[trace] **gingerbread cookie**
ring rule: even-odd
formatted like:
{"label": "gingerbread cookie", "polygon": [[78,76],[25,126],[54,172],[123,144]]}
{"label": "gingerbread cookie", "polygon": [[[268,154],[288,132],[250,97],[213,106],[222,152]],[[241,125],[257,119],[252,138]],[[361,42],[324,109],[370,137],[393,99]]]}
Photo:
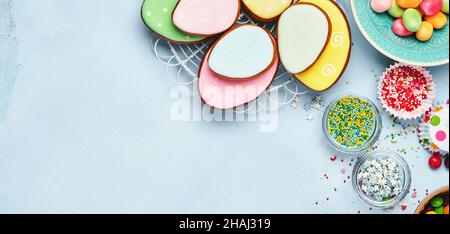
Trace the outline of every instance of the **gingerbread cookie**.
{"label": "gingerbread cookie", "polygon": [[141,13],[142,18],[144,22],[150,29],[161,37],[173,42],[178,43],[193,43],[198,42],[205,39],[205,37],[200,37],[187,34],[178,29],[173,23],[172,19],[172,15],[177,5],[179,0],[145,0],[142,6]]}
{"label": "gingerbread cookie", "polygon": [[278,43],[281,62],[289,72],[294,74],[302,72],[314,64],[323,51],[329,40],[331,30],[331,25],[329,17],[321,8],[314,4],[301,2],[288,8],[280,17],[278,24]]}
{"label": "gingerbread cookie", "polygon": [[211,49],[211,54],[208,60],[208,65],[212,71],[224,77],[232,79],[245,79],[252,78],[264,72],[274,64],[277,52],[276,49],[276,44],[272,39],[270,32],[256,25],[246,24],[233,28],[227,32],[220,38],[216,42]]}
{"label": "gingerbread cookie", "polygon": [[308,2],[313,3],[320,7],[328,14],[331,21],[331,35],[329,41],[322,54],[312,66],[304,71],[294,75],[299,81],[312,90],[320,92],[328,89],[334,85],[341,77],[345,71],[347,67],[351,53],[351,31],[345,14],[339,6],[334,1],[324,0],[303,0],[300,2]]}
{"label": "gingerbread cookie", "polygon": [[240,9],[240,0],[180,0],[173,14],[173,23],[182,31],[191,35],[204,36],[212,36],[223,32],[232,27],[239,17]]}
{"label": "gingerbread cookie", "polygon": [[245,7],[252,17],[264,22],[268,22],[272,21],[276,19],[292,4],[293,0],[242,0]]}
{"label": "gingerbread cookie", "polygon": [[[211,48],[205,55],[204,59],[201,64],[198,76],[199,78],[199,92],[203,102],[215,108],[222,109],[230,109],[251,102],[257,98],[269,87],[273,80],[277,71],[279,59],[277,54],[274,62],[266,71],[256,76],[252,79],[245,79],[241,80],[231,79],[225,79],[216,73],[209,67],[207,62],[211,54]],[[271,35],[270,37],[273,43],[276,43],[275,39]]]}

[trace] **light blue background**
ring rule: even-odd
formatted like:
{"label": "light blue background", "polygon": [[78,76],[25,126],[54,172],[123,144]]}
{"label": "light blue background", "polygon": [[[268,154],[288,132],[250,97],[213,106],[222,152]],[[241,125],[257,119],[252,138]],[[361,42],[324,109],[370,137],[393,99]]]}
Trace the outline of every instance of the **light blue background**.
{"label": "light blue background", "polygon": [[[0,213],[47,213],[51,212],[76,213],[332,213],[410,213],[427,192],[448,184],[448,169],[431,171],[427,164],[428,154],[422,150],[409,152],[404,156],[410,164],[413,174],[413,188],[417,188],[417,199],[408,195],[406,212],[398,208],[389,211],[370,210],[359,201],[349,182],[343,183],[352,168],[347,165],[351,158],[341,156],[334,162],[328,159],[334,154],[325,142],[321,130],[321,111],[312,112],[314,121],[306,121],[306,112],[300,107],[311,100],[315,94],[302,97],[299,109],[285,107],[279,111],[279,128],[274,133],[259,133],[258,123],[250,122],[222,123],[189,123],[172,121],[169,114],[173,100],[168,96],[175,83],[167,77],[165,69],[151,51],[151,35],[142,22],[139,13],[141,0],[85,0],[81,1],[57,0],[25,1],[0,0],[2,17],[10,15],[10,24],[2,25],[7,31],[1,42],[17,40],[17,47],[7,46],[18,54],[9,53],[6,60],[14,67],[0,71],[0,85],[16,83],[9,90],[1,93],[1,99],[10,105],[0,103],[0,111],[8,111],[0,125]],[[365,41],[349,15],[355,45],[347,73],[336,86],[321,96],[326,100],[349,91],[356,91],[376,100],[376,77],[392,62],[376,51]],[[449,69],[447,65],[430,70],[436,82],[438,100],[448,99]],[[382,143],[393,149],[399,149],[419,146],[416,135],[410,134],[396,144]],[[400,129],[391,127],[392,120],[385,115],[384,136]],[[339,172],[346,167],[346,176]]]}

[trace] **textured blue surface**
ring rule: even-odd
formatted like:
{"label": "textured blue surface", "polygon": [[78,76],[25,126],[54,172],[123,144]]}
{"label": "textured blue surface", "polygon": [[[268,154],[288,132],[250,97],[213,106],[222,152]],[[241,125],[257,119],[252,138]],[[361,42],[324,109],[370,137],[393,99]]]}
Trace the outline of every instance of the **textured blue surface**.
{"label": "textured blue surface", "polygon": [[394,19],[387,13],[379,14],[371,10],[370,1],[362,0],[353,0],[354,9],[361,25],[364,30],[377,46],[400,60],[412,62],[418,64],[430,64],[435,63],[442,64],[442,61],[448,61],[449,53],[449,23],[443,29],[434,31],[432,39],[427,42],[419,42],[414,36],[404,38],[396,36],[393,32],[391,28]]}
{"label": "textured blue surface", "polygon": [[[392,127],[392,120],[384,114],[384,125],[381,143],[392,149],[406,150],[405,159],[410,163],[413,177],[412,188],[417,188],[417,199],[408,195],[406,212],[398,208],[389,211],[370,210],[359,201],[347,178],[350,174],[350,158],[339,155],[334,163],[329,159],[334,153],[326,143],[321,131],[321,118],[323,111],[311,111],[309,118],[302,107],[314,97],[313,93],[302,97],[296,110],[288,106],[280,110],[278,129],[272,133],[259,133],[259,122],[173,122],[170,117],[170,109],[174,100],[169,96],[174,84],[151,51],[151,35],[141,21],[139,14],[141,0],[117,1],[112,4],[110,0],[79,1],[59,0],[14,1],[13,8],[18,46],[17,62],[20,66],[16,83],[9,97],[9,108],[5,119],[0,122],[0,213],[39,212],[93,213],[98,212],[154,213],[163,212],[197,213],[201,212],[254,213],[308,213],[404,213],[413,212],[416,201],[425,197],[426,189],[430,191],[449,183],[447,168],[432,172],[427,165],[427,153],[422,150],[409,150],[420,146],[414,134],[397,137],[398,144],[384,137],[401,130],[399,126]],[[364,94],[375,101],[376,95],[376,77],[392,62],[372,48],[364,39],[350,16],[350,22],[353,30],[354,48],[348,70],[336,86],[321,95],[326,102],[341,94],[351,91]],[[449,69],[448,65],[430,69],[437,84],[438,99],[448,99]]]}

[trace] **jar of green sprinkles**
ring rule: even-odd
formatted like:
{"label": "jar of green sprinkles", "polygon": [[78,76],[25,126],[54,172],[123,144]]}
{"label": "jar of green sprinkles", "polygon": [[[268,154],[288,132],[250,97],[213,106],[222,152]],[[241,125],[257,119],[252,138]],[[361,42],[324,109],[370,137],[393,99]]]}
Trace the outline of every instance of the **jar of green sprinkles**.
{"label": "jar of green sprinkles", "polygon": [[326,137],[331,146],[340,152],[348,154],[360,154],[366,152],[378,139],[381,133],[382,125],[382,119],[379,111],[375,104],[372,101],[365,97],[358,95],[348,94],[350,95],[341,96],[330,103],[325,112],[323,119],[323,130]]}

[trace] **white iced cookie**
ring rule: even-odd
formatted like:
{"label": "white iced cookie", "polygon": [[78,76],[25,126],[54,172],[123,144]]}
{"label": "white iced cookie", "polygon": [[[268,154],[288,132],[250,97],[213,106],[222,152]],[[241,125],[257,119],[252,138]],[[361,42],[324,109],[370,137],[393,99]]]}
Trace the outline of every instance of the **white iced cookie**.
{"label": "white iced cookie", "polygon": [[330,20],[321,8],[311,3],[299,3],[288,8],[280,17],[278,24],[278,43],[281,62],[290,73],[296,74],[302,72],[313,64],[314,64],[324,49],[329,39],[330,29]]}
{"label": "white iced cookie", "polygon": [[276,46],[271,38],[269,32],[256,25],[248,24],[236,27],[225,33],[212,47],[210,56],[208,60],[208,64],[211,70],[224,77],[235,79],[243,79],[252,78],[264,72],[274,63],[276,55]]}

